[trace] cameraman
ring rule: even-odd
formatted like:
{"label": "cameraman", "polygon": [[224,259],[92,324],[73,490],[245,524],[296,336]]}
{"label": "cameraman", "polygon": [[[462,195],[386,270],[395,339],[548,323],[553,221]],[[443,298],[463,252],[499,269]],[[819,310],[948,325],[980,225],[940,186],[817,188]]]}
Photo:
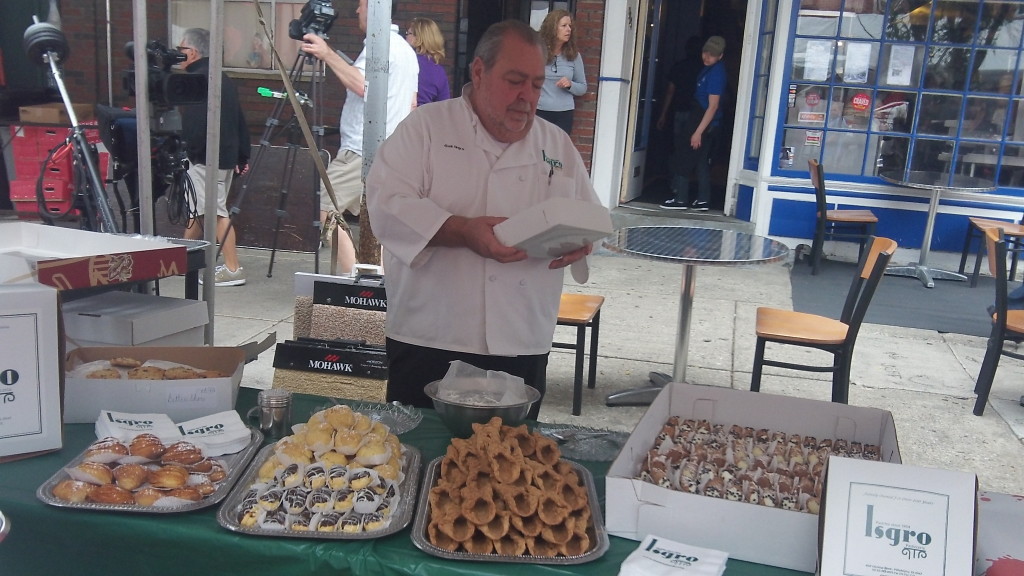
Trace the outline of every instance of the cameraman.
{"label": "cameraman", "polygon": [[[221,135],[217,179],[217,238],[221,245],[224,263],[215,269],[215,286],[235,286],[247,283],[245,273],[238,260],[235,232],[230,223],[227,207],[227,194],[234,174],[244,175],[249,171],[250,136],[234,83],[226,74],[222,74],[220,130]],[[203,218],[205,208],[207,119],[207,102],[181,106],[182,134],[190,163],[188,174],[194,188],[196,205],[190,210],[190,218],[184,235],[186,239],[200,239],[202,235],[202,223],[197,225],[196,217]],[[187,57],[180,65],[187,72],[209,75],[209,31],[199,28],[192,28],[185,31],[177,49]]]}
{"label": "cameraman", "polygon": [[[358,216],[363,189],[362,176],[363,131],[366,82],[365,75],[366,53],[365,46],[353,63],[349,64],[317,34],[304,34],[301,50],[323,61],[337,76],[346,90],[346,97],[340,119],[340,144],[337,156],[327,167],[327,173],[336,194],[339,212],[348,211]],[[417,56],[409,44],[398,35],[398,26],[391,24],[388,66],[388,90],[386,104],[385,138],[389,136],[415,106],[418,87],[419,66]],[[339,274],[351,273],[356,262],[354,247],[344,238],[339,246],[337,268]],[[321,218],[326,228],[335,209],[329,196],[325,192],[321,197]],[[367,28],[367,0],[359,0],[357,11],[359,27],[365,36]]]}

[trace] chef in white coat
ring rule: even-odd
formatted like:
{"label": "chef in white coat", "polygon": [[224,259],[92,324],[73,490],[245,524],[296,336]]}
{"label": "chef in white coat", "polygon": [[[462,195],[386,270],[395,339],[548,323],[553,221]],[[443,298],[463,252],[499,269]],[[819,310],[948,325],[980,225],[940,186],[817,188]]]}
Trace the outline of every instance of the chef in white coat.
{"label": "chef in white coat", "polygon": [[[544,79],[544,47],[536,32],[524,23],[510,20],[493,25],[479,41],[471,68],[471,84],[464,86],[462,96],[415,110],[380,148],[367,179],[367,207],[372,228],[384,249],[388,308],[386,328],[389,371],[387,399],[423,407],[433,406],[423,391],[425,385],[444,376],[452,360],[461,360],[478,368],[513,373],[544,394],[546,367],[555,327],[565,267],[586,258],[592,249],[589,245],[555,259],[529,258],[524,251],[500,243],[492,227],[520,211],[554,196],[599,203],[580,155],[565,132],[534,115]],[[536,418],[541,403],[537,401],[529,417]]]}

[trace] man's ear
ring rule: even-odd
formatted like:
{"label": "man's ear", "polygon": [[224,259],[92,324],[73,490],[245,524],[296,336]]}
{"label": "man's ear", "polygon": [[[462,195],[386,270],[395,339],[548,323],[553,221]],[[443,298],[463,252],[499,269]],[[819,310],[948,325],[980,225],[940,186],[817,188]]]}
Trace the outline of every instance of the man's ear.
{"label": "man's ear", "polygon": [[479,82],[482,77],[484,70],[484,64],[482,60],[478,57],[473,60],[470,66],[470,76],[471,82],[475,84]]}

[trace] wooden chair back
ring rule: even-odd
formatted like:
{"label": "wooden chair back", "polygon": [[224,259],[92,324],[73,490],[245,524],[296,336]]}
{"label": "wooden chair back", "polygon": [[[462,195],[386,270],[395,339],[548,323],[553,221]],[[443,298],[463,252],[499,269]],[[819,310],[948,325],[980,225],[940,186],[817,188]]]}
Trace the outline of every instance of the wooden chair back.
{"label": "wooden chair back", "polygon": [[1008,302],[1008,288],[1007,265],[1006,261],[1008,248],[1006,239],[1002,228],[990,228],[985,230],[985,238],[990,272],[995,281],[996,287],[995,300],[996,316],[993,320],[996,329],[1001,332],[1005,330]]}
{"label": "wooden chair back", "polygon": [[848,341],[853,342],[880,281],[897,248],[897,243],[891,239],[880,237],[871,237],[870,242],[870,248],[865,254],[861,261],[859,273],[854,277],[849,290],[840,320],[849,326]]}
{"label": "wooden chair back", "polygon": [[815,190],[817,215],[818,220],[823,223],[826,218],[827,212],[827,200],[824,179],[824,169],[817,159],[809,159],[808,163],[810,178],[812,184]]}

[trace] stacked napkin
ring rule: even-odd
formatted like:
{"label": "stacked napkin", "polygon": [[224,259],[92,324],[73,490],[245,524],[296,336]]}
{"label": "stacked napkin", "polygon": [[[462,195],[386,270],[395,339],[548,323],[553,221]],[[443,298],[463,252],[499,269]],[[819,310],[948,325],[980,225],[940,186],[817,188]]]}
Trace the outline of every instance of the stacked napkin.
{"label": "stacked napkin", "polygon": [[129,442],[136,436],[143,433],[150,433],[155,435],[165,444],[170,444],[182,439],[182,434],[178,430],[173,421],[165,414],[138,414],[124,413],[102,410],[95,424],[95,431],[97,438],[113,437],[125,442]]}
{"label": "stacked napkin", "polygon": [[239,452],[249,444],[252,438],[250,430],[243,422],[237,412],[230,410],[177,424],[177,430],[180,434],[191,442],[202,447],[205,455],[210,457]]}
{"label": "stacked napkin", "polygon": [[649,534],[636,550],[630,554],[620,567],[619,576],[720,576],[724,573],[728,556],[726,552],[683,544]]}

